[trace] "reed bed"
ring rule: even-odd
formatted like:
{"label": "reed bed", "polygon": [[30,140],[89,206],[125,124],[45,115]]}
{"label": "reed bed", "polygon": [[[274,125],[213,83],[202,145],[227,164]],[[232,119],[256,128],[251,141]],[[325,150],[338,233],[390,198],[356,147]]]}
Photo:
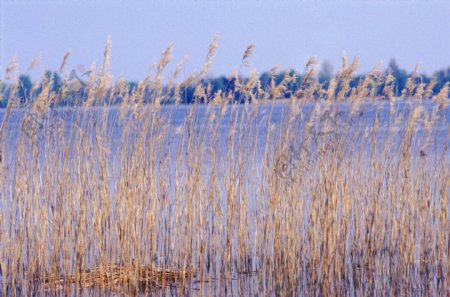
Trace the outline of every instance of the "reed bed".
{"label": "reed bed", "polygon": [[[106,45],[104,65],[92,73],[87,84],[86,100],[71,108],[53,108],[68,93],[77,94],[77,86],[66,76],[63,90],[51,91],[51,80],[43,79],[41,93],[26,106],[20,106],[13,89],[3,115],[0,143],[0,259],[3,296],[38,294],[67,295],[67,288],[74,288],[76,295],[119,294],[122,287],[132,288],[127,294],[147,294],[150,287],[154,294],[194,295],[331,296],[416,295],[444,296],[450,294],[450,220],[448,215],[450,204],[448,85],[437,92],[417,80],[417,73],[409,81],[403,98],[393,98],[393,77],[381,73],[376,66],[356,87],[349,86],[359,62],[348,63],[344,56],[341,68],[326,89],[315,78],[316,60],[310,60],[304,70],[304,79],[298,92],[285,99],[286,85],[296,79],[287,74],[282,82],[262,85],[254,72],[244,81],[235,73],[235,88],[228,92],[214,92],[202,80],[209,70],[217,45],[214,39],[201,71],[179,81],[180,64],[166,82],[162,76],[171,59],[171,46],[166,50],[152,72],[131,91],[122,79],[113,81],[109,72],[110,41]],[[30,114],[41,118],[39,133],[30,138],[23,128]],[[180,105],[181,89],[188,85],[195,85],[196,102],[191,105]],[[251,45],[243,55],[241,67],[245,67],[254,49]],[[63,74],[69,55],[65,55],[61,70]],[[14,78],[15,65],[7,69]],[[237,93],[241,103],[235,104]]]}
{"label": "reed bed", "polygon": [[193,278],[195,272],[178,270],[160,269],[150,266],[130,265],[132,266],[109,265],[105,267],[101,266],[97,267],[71,275],[59,276],[61,275],[48,275],[41,277],[37,276],[35,280],[38,284],[42,284],[49,292],[62,288],[70,287],[74,285],[83,288],[90,288],[94,287],[111,289],[131,286],[137,288],[141,291],[151,291],[151,289],[164,289],[170,286],[175,286],[179,283],[184,283]]}

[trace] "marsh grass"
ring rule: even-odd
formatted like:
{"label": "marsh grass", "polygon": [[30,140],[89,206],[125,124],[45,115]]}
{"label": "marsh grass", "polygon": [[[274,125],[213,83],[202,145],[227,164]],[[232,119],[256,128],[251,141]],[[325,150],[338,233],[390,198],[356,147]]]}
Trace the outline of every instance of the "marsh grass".
{"label": "marsh grass", "polygon": [[[105,48],[105,62],[98,72],[92,71],[87,86],[87,99],[68,111],[69,117],[62,121],[51,107],[64,94],[76,91],[67,77],[59,94],[51,91],[51,80],[43,80],[41,94],[27,107],[18,109],[17,82],[13,82],[8,106],[3,115],[0,149],[0,259],[3,295],[50,294],[54,295],[112,293],[128,288],[127,295],[149,292],[194,295],[262,295],[267,296],[320,295],[447,295],[450,287],[449,155],[448,84],[436,94],[412,77],[402,99],[393,98],[393,77],[382,74],[377,65],[355,89],[348,83],[358,67],[358,60],[349,64],[344,56],[341,68],[326,89],[315,80],[315,60],[308,61],[300,90],[288,100],[277,101],[295,78],[287,74],[278,86],[273,80],[263,86],[254,72],[248,80],[240,80],[239,71],[234,75],[236,88],[228,92],[215,92],[201,80],[210,68],[217,44],[214,39],[201,71],[179,83],[179,65],[165,87],[162,76],[171,59],[171,46],[163,53],[160,63],[131,92],[122,78],[113,83],[109,71],[110,40]],[[24,112],[42,115],[43,125],[37,137],[29,138],[18,128]],[[195,83],[196,102],[188,106],[179,105],[181,87]],[[241,66],[246,68],[254,47],[250,45],[243,55]],[[234,104],[237,90],[245,103]],[[15,62],[8,69],[8,75],[14,78]],[[62,72],[69,57],[67,53],[61,67]],[[389,100],[372,99],[381,94]],[[83,292],[80,288],[99,290]],[[119,99],[119,105],[109,105]]]}
{"label": "marsh grass", "polygon": [[72,275],[58,276],[51,275],[37,276],[36,282],[42,283],[47,292],[57,291],[58,289],[70,287],[74,285],[83,288],[103,288],[107,287],[111,290],[116,290],[123,287],[134,287],[139,291],[143,292],[158,289],[163,290],[168,287],[177,285],[193,278],[194,272],[190,271],[162,269],[158,269],[154,267],[137,265],[133,263],[131,266],[115,265],[110,265],[105,267],[101,266],[97,267]]}

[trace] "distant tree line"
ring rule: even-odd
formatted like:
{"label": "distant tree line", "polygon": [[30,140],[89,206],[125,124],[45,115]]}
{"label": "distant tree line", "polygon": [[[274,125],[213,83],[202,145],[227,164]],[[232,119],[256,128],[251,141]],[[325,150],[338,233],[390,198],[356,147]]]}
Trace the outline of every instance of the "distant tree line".
{"label": "distant tree line", "polygon": [[[289,98],[300,88],[305,75],[297,72],[294,69],[275,73],[269,72],[262,73],[259,77],[260,84],[263,89],[273,83],[277,85],[281,83],[287,74],[296,79],[287,84],[282,96]],[[236,86],[236,77],[219,76],[219,77],[203,79],[201,83],[209,88],[210,93],[214,94],[220,91],[223,95],[232,93],[236,101],[242,100],[242,96]],[[16,94],[20,101],[20,104],[26,104],[28,100],[38,95],[42,90],[42,85],[35,83],[34,86],[31,78],[27,75],[20,75],[18,79],[18,84]],[[399,67],[394,58],[389,63],[385,73],[391,75],[395,78],[393,91],[395,96],[400,96],[402,91],[406,85],[411,73]],[[433,90],[436,94],[447,82],[450,82],[450,67],[445,69],[437,71],[432,75],[428,76],[424,74],[418,75],[415,79],[422,83],[429,83],[433,78],[436,83]],[[73,105],[80,101],[87,98],[88,93],[85,86],[81,86],[76,90],[64,94],[60,93],[59,105]],[[326,89],[334,75],[331,65],[325,61],[322,65],[316,77],[318,82]],[[181,103],[189,104],[195,101],[196,85],[182,85],[179,90]],[[57,72],[46,71],[44,75],[47,80],[53,79],[52,91],[57,93],[62,91],[64,83],[60,76]],[[0,108],[5,108],[13,85],[2,84],[1,87]],[[353,77],[350,83],[350,88],[356,87],[360,81],[364,79],[365,75],[361,74]],[[151,87],[144,88],[144,102],[148,101],[152,98]],[[126,82],[130,94],[137,88],[138,83],[134,82]],[[115,104],[120,103],[120,96],[109,96],[112,100],[111,104]],[[240,78],[240,83],[245,84],[249,78]],[[165,86],[164,90],[169,92]]]}

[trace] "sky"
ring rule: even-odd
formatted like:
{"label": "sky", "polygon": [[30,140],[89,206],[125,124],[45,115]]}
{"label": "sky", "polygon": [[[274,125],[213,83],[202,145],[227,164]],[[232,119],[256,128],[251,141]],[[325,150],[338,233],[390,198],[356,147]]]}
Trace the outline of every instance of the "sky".
{"label": "sky", "polygon": [[385,67],[391,58],[395,58],[401,67],[412,70],[417,63],[423,73],[431,74],[436,70],[450,67],[450,0],[265,0],[108,0],[0,0],[0,60],[2,78],[6,67],[15,54],[22,72],[26,72],[29,64],[38,54],[42,55],[41,67],[29,73],[34,77],[39,76],[42,68],[58,70],[66,50],[72,50],[67,69],[77,69],[78,65],[88,68],[93,64],[101,66],[106,37],[111,36],[112,42],[111,71],[115,78],[122,75],[128,80],[137,80],[145,78],[151,64],[157,62],[163,50],[170,44],[174,44],[174,60],[172,68],[187,54],[188,61],[183,72],[184,78],[202,66],[209,44],[215,35],[219,34],[219,46],[210,75],[227,75],[237,67],[247,46],[252,43],[256,45],[250,67],[261,73],[276,65],[283,69],[295,69],[301,71],[310,57],[315,56],[320,61],[328,60],[337,70],[344,50],[350,59],[356,56],[361,60],[360,72],[366,71],[382,60]]}

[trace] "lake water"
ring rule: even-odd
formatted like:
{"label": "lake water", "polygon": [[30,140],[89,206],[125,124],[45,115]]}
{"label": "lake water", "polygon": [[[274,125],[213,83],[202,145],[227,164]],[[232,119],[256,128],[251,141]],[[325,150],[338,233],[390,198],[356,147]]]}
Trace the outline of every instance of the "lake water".
{"label": "lake water", "polygon": [[[144,225],[135,233],[143,235],[139,249],[152,255],[141,256],[144,262],[151,262],[159,267],[173,267],[174,263],[180,265],[182,249],[173,245],[179,238],[182,229],[190,230],[181,244],[191,245],[192,265],[204,269],[213,280],[194,281],[184,294],[195,295],[210,292],[214,295],[278,295],[283,290],[277,285],[277,275],[271,275],[270,268],[263,268],[263,259],[276,257],[275,247],[257,245],[272,240],[275,235],[267,233],[270,238],[260,239],[263,226],[276,221],[276,214],[294,218],[286,205],[271,213],[271,196],[276,197],[267,183],[276,180],[275,187],[286,191],[278,196],[302,197],[303,201],[293,209],[300,211],[296,229],[299,233],[294,244],[305,236],[302,230],[311,224],[311,215],[314,209],[313,190],[302,188],[317,183],[322,179],[321,161],[335,143],[346,139],[338,148],[342,150],[340,162],[349,164],[353,157],[369,167],[371,152],[376,153],[376,160],[402,160],[401,151],[406,132],[410,126],[411,111],[422,110],[414,124],[410,147],[412,173],[425,167],[426,176],[432,176],[436,165],[441,165],[448,174],[450,152],[447,148],[449,139],[450,108],[444,108],[433,102],[399,101],[392,103],[384,101],[356,103],[303,103],[297,106],[300,112],[292,113],[291,104],[284,102],[258,105],[228,105],[225,110],[218,106],[162,106],[156,110],[148,109],[144,113],[131,109],[125,113],[117,107],[83,109],[71,108],[58,108],[51,111],[38,121],[43,125],[32,131],[22,125],[31,111],[15,110],[9,115],[7,127],[4,131],[2,161],[3,175],[0,190],[0,211],[3,215],[3,230],[9,230],[10,238],[20,239],[12,230],[26,214],[27,205],[19,199],[32,194],[38,202],[29,202],[35,206],[47,207],[48,219],[56,223],[57,201],[63,197],[65,201],[73,195],[93,197],[106,192],[112,204],[93,198],[93,208],[110,207],[111,219],[123,222],[132,219],[132,204],[125,204],[123,183],[132,182],[129,172],[137,172],[152,180],[152,186],[136,185],[132,187],[158,197],[157,206],[141,200],[143,214],[136,219],[141,225],[147,222],[145,208],[161,211],[152,224],[158,242],[155,247]],[[87,248],[86,265],[93,267],[102,257],[96,251],[108,247],[113,259],[119,253],[107,244],[93,243],[93,247]],[[107,181],[103,181],[101,189],[91,189],[86,183],[90,178],[77,176],[79,170],[89,170],[94,181],[104,180],[100,172],[107,171]],[[86,188],[80,193],[75,189],[57,189],[56,173],[68,170],[66,183]],[[352,212],[347,237],[340,243],[349,245],[357,236],[358,227],[352,226],[358,215]],[[444,185],[434,185],[432,181],[426,181],[431,190],[428,196],[431,201],[439,201]],[[201,198],[192,205],[182,199],[200,196],[206,191],[217,194],[219,198]],[[188,207],[207,221],[208,228],[178,207]],[[206,249],[212,253],[211,265],[203,262],[204,250],[196,240],[207,245]],[[10,244],[0,238],[0,256],[8,257]],[[236,226],[226,214],[232,211],[236,212],[239,223],[248,222],[248,227]],[[243,237],[248,242],[243,245],[248,263],[241,264],[239,247]],[[224,252],[219,245],[230,246],[230,267],[225,267]],[[311,270],[304,266],[292,275],[304,279]],[[294,295],[301,295],[306,285],[294,281]],[[95,147],[80,151],[94,142],[108,153],[91,152]],[[438,115],[438,122],[429,130],[427,126],[434,112]],[[358,209],[370,208],[372,200],[362,199]],[[50,224],[44,234],[49,241],[56,227]],[[341,205],[335,219],[339,222],[344,220],[343,210]],[[119,230],[108,235],[109,240],[118,241]],[[356,167],[352,169],[371,178],[370,172]],[[348,284],[348,290],[355,292],[358,286],[355,281]],[[24,251],[24,266],[34,252]],[[91,212],[89,228],[95,225],[95,214]],[[206,238],[196,239],[195,227]],[[6,116],[6,110],[0,110],[0,124]],[[52,244],[40,253],[52,254]],[[69,215],[68,201],[61,214]],[[273,177],[268,177],[268,167],[275,169]],[[150,164],[154,171],[149,174],[144,167]],[[87,290],[83,295],[96,295],[95,291]],[[95,231],[86,231],[92,238],[96,238]],[[352,171],[342,173],[351,180]],[[450,203],[439,207],[450,211]],[[239,264],[247,269],[244,273],[239,272]],[[280,224],[289,231],[289,223],[284,222]],[[70,159],[65,169],[61,160]],[[170,287],[165,293],[180,292]],[[383,287],[385,279],[380,278],[378,286]],[[311,182],[304,182],[303,175],[309,176]],[[190,188],[188,183],[194,183],[199,189]],[[41,169],[31,175],[27,170]],[[88,205],[86,201],[76,200],[81,205]],[[134,153],[142,157],[142,166]],[[143,144],[138,141],[143,130]],[[73,270],[75,263],[69,263],[69,270]],[[386,289],[378,289],[377,293],[386,293]],[[156,119],[145,123],[145,117]],[[74,262],[73,251],[68,257]],[[316,163],[304,163],[303,158]],[[178,221],[193,220],[193,224]],[[17,188],[25,188],[24,192],[18,192]],[[367,189],[369,196],[375,189]],[[291,199],[284,203],[298,203]],[[168,250],[176,260],[168,257]],[[226,277],[219,272],[227,270]],[[136,197],[146,194],[135,192]],[[373,143],[381,147],[373,149]],[[93,164],[86,169],[82,165]],[[229,195],[232,190],[236,197]],[[243,212],[238,211],[243,204]],[[22,242],[24,250],[28,246]],[[306,134],[308,127],[313,128]],[[34,174],[36,179],[29,179]]]}

